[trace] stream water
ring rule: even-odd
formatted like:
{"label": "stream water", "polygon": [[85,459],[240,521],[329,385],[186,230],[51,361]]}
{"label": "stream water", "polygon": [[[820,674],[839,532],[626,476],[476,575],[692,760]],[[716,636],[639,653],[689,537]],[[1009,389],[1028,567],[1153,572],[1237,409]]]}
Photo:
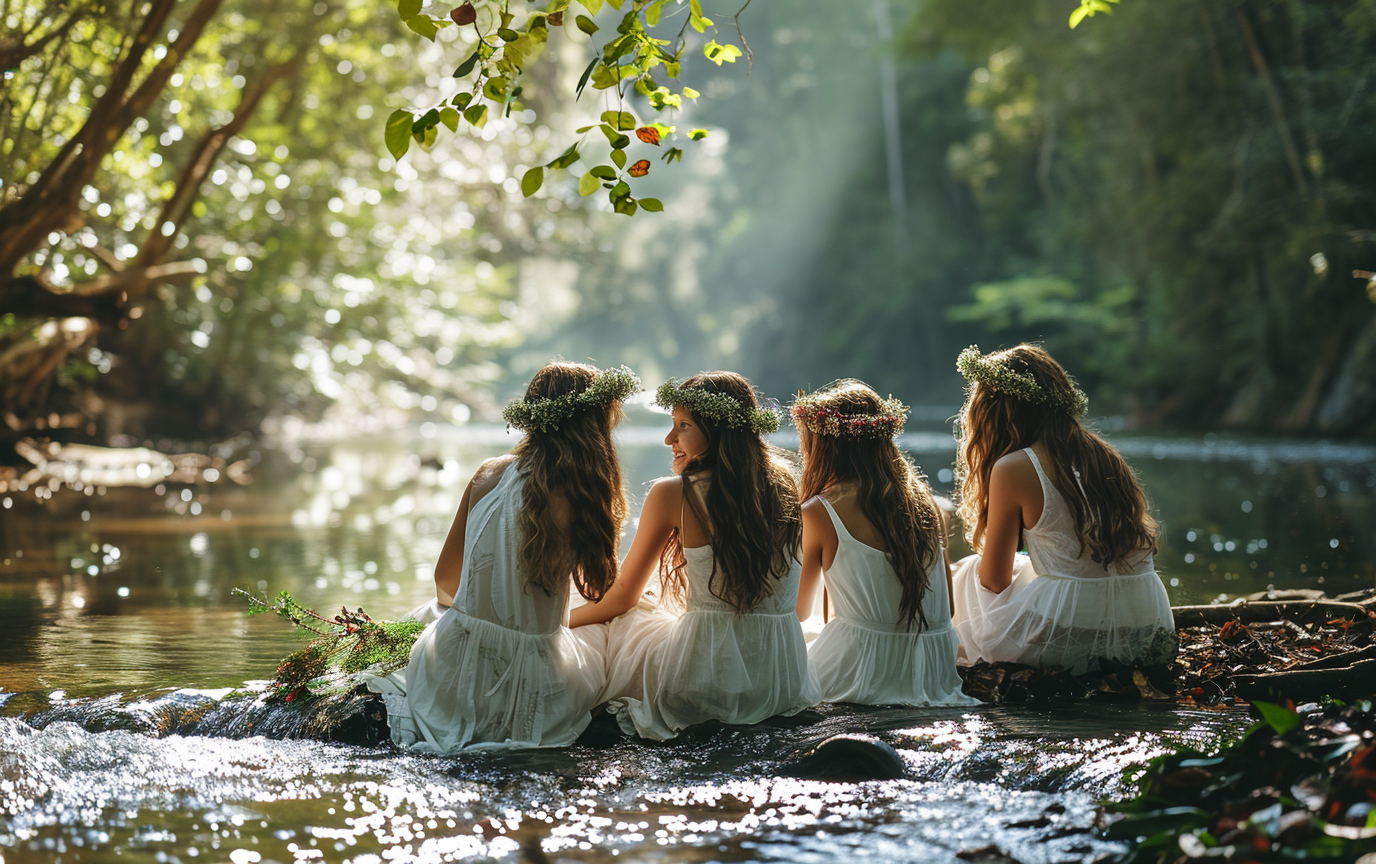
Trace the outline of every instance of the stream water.
{"label": "stream water", "polygon": [[[615,738],[558,751],[419,758],[387,750],[272,737],[227,690],[266,677],[302,640],[274,617],[248,617],[233,587],[290,592],[324,612],[343,603],[393,618],[433,594],[430,570],[470,472],[515,441],[499,427],[425,425],[399,434],[307,443],[286,441],[256,450],[252,483],[165,484],[155,489],[61,488],[39,498],[32,489],[0,493],[0,834],[2,861],[419,861],[493,857],[513,861],[631,860],[958,861],[957,853],[995,844],[1020,861],[1090,861],[1122,851],[1093,831],[1096,801],[1128,793],[1122,772],[1185,740],[1200,744],[1235,734],[1248,723],[1243,713],[1101,704],[937,710],[827,708],[752,728],[702,728],[666,745]],[[1362,444],[1112,436],[1140,473],[1165,528],[1158,564],[1175,603],[1205,602],[1269,589],[1320,588],[1331,594],[1373,586],[1376,565],[1376,448]],[[839,732],[868,732],[894,745],[906,763],[905,779],[856,784],[790,777],[793,756]],[[667,468],[661,418],[639,408],[618,435],[633,498]],[[953,446],[948,430],[911,431],[902,441],[941,492],[949,492]]]}

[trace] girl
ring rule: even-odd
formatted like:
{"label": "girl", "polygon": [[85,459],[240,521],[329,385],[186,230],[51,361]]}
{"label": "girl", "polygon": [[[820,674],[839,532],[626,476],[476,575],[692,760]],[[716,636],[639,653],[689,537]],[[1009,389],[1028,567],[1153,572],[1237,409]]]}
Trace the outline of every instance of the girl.
{"label": "girl", "polygon": [[824,701],[884,705],[971,705],[977,701],[963,695],[956,667],[958,637],[951,623],[950,586],[942,516],[922,475],[899,451],[893,439],[901,432],[909,410],[896,399],[882,400],[874,390],[857,380],[843,380],[793,402],[792,417],[798,430],[804,464],[802,484],[802,570],[797,613],[800,620],[808,618],[823,574],[837,614],[808,649],[810,673]]}
{"label": "girl", "polygon": [[[797,491],[787,466],[761,436],[778,428],[777,414],[760,409],[748,381],[732,372],[708,372],[691,377],[681,385],[668,381],[658,392],[657,404],[671,410],[673,425],[664,442],[672,449],[674,477],[655,482],[647,496],[633,543],[615,585],[598,601],[575,609],[570,623],[589,624],[610,620],[607,698],[624,731],[666,741],[688,726],[710,720],[736,724],[752,724],[773,715],[795,713],[816,701],[808,680],[806,647],[796,615],[800,529]],[[658,610],[636,609],[649,578],[658,569],[663,592]]]}
{"label": "girl", "polygon": [[638,388],[638,379],[625,368],[605,372],[584,364],[551,362],[536,373],[523,399],[510,404],[503,414],[508,423],[527,434],[511,453],[482,463],[466,490],[434,571],[438,595],[453,604],[420,634],[405,669],[368,683],[386,702],[393,742],[419,751],[445,753],[482,745],[548,747],[570,745],[590,722],[590,713],[605,682],[605,660],[597,648],[566,628],[570,581],[586,599],[599,599],[612,584],[616,573],[618,537],[628,509],[610,431],[622,415],[620,402]]}
{"label": "girl", "polygon": [[[960,513],[970,546],[980,553],[958,562],[954,579],[955,615],[964,663],[1008,661],[1078,673],[1094,668],[1101,657],[1124,664],[1162,664],[1175,656],[1176,634],[1167,594],[1152,565],[1159,532],[1132,469],[1113,448],[1078,422],[1088,402],[1059,364],[1038,346],[1021,345],[983,357],[974,345],[961,353],[957,366],[970,384],[962,411],[956,475]],[[1028,556],[1014,563],[1019,542],[1025,540]]]}

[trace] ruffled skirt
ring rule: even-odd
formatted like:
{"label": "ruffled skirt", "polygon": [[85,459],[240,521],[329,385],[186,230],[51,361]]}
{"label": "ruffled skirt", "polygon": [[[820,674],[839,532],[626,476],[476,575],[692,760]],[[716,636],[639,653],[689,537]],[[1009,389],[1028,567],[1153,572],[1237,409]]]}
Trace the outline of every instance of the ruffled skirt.
{"label": "ruffled skirt", "polygon": [[960,640],[960,665],[982,662],[1010,662],[1079,674],[1097,668],[1099,658],[1126,664],[1152,665],[1169,662],[1176,653],[1178,639],[1166,590],[1156,572],[1128,575],[1114,574],[1094,579],[1036,574],[1027,555],[1015,555],[1014,580],[1002,593],[990,592],[978,583],[979,555],[968,556],[955,564],[953,618]]}
{"label": "ruffled skirt", "polygon": [[604,643],[596,630],[576,634],[564,627],[548,635],[524,633],[470,616],[457,609],[448,609],[431,621],[415,642],[406,668],[387,676],[368,678],[368,688],[382,695],[387,708],[391,737],[398,746],[420,752],[440,754],[481,747],[554,747],[570,745],[586,727],[605,683]]}
{"label": "ruffled skirt", "polygon": [[778,714],[795,714],[818,701],[808,675],[807,651],[796,614],[737,614],[732,611],[690,610],[680,615],[637,607],[608,624],[608,682],[603,694],[623,731],[653,740],[669,740],[686,727],[713,720],[729,724],[752,724]]}
{"label": "ruffled skirt", "polygon": [[839,617],[829,622],[807,649],[810,674],[822,701],[872,705],[937,706],[965,706],[979,704],[976,700],[961,693],[962,681],[955,667],[959,642],[956,630],[949,626],[917,633],[884,631]]}

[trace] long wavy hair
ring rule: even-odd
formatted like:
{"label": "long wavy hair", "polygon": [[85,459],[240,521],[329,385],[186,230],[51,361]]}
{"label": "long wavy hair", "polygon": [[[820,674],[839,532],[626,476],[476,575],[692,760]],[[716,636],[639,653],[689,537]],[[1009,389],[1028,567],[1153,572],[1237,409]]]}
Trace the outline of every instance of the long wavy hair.
{"label": "long wavy hair", "polygon": [[[801,511],[796,483],[784,456],[754,431],[716,424],[693,413],[693,420],[707,439],[707,448],[685,466],[682,476],[685,499],[709,539],[714,559],[708,591],[741,613],[748,613],[773,592],[770,582],[786,575],[798,554],[801,542]],[[699,372],[680,386],[728,395],[750,409],[759,404],[749,381],[734,372]],[[666,593],[681,604],[686,596],[686,564],[680,531],[674,530],[662,554],[660,570]],[[694,492],[699,483],[706,486],[702,496]]]}
{"label": "long wavy hair", "polygon": [[[1092,559],[1106,569],[1113,564],[1120,572],[1130,569],[1133,559],[1156,551],[1160,529],[1149,512],[1147,498],[1133,470],[1115,449],[1062,408],[1031,402],[995,391],[985,383],[972,382],[961,410],[956,478],[958,509],[971,548],[981,550],[987,524],[989,483],[995,461],[1009,453],[1041,441],[1053,463],[1053,484],[1070,509],[1082,556],[1088,551]],[[1024,344],[991,354],[989,358],[1019,373],[1030,374],[1046,394],[1063,396],[1068,402],[1073,386],[1064,369],[1040,346]]]}
{"label": "long wavy hair", "polygon": [[[919,470],[901,453],[891,437],[825,436],[800,427],[799,432],[804,464],[801,497],[805,502],[837,483],[856,482],[860,509],[882,538],[888,559],[902,588],[898,619],[925,631],[928,625],[921,602],[929,587],[929,572],[942,555],[944,535],[940,516],[928,484]],[[872,388],[857,380],[845,379],[829,385],[812,396],[819,406],[837,411],[846,416],[879,414],[883,408],[882,400]]]}
{"label": "long wavy hair", "polygon": [[[524,485],[518,523],[523,540],[518,560],[529,585],[551,594],[560,589],[563,577],[570,574],[580,595],[595,602],[611,587],[617,572],[619,538],[628,510],[620,463],[610,434],[623,415],[619,402],[613,401],[606,410],[579,411],[548,433],[533,429],[513,450]],[[534,375],[526,391],[526,399],[551,398],[580,393],[590,385],[600,370],[590,365],[553,360]],[[557,496],[566,506],[567,524],[557,523],[551,501]]]}

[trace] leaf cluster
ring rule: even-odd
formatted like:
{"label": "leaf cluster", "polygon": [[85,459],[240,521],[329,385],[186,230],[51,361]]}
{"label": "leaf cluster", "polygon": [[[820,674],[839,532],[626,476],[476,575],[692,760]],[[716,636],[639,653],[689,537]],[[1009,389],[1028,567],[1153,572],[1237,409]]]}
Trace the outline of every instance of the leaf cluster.
{"label": "leaf cluster", "polygon": [[[640,123],[625,104],[638,95],[650,111],[668,118],[701,93],[679,83],[688,44],[683,35],[688,27],[704,34],[716,24],[704,15],[700,0],[689,0],[687,17],[675,38],[661,38],[655,34],[670,0],[578,0],[573,29],[588,37],[594,52],[573,88],[576,102],[588,87],[603,93],[611,108],[601,113],[600,122],[582,126],[576,134],[583,136],[550,160],[527,170],[521,179],[521,190],[527,198],[541,190],[549,171],[568,170],[594,149],[608,151],[607,159],[581,173],[577,190],[585,198],[602,188],[615,212],[632,216],[640,209],[655,213],[664,209],[659,199],[634,196],[631,182],[648,174],[652,166],[649,158],[630,159],[626,150],[634,141],[627,133],[633,131],[640,142],[653,147],[672,142],[681,134],[673,123],[656,119]],[[385,140],[392,157],[402,159],[413,143],[427,150],[434,146],[442,126],[455,133],[464,125],[479,131],[496,115],[507,119],[524,110],[525,75],[547,46],[553,32],[566,28],[566,17],[574,8],[569,0],[547,0],[526,5],[493,0],[471,0],[455,8],[447,18],[423,12],[420,0],[400,0],[397,10],[409,28],[433,42],[443,30],[455,25],[468,54],[454,69],[453,78],[463,82],[461,91],[424,109],[409,107],[395,109],[386,121]],[[741,47],[713,39],[703,45],[703,57],[718,66],[748,55]],[[594,20],[604,8],[620,13],[614,33],[596,47],[603,26]],[[681,161],[685,151],[679,146],[666,146],[660,157],[665,164]],[[683,135],[689,142],[706,138],[707,130],[697,128]]]}

